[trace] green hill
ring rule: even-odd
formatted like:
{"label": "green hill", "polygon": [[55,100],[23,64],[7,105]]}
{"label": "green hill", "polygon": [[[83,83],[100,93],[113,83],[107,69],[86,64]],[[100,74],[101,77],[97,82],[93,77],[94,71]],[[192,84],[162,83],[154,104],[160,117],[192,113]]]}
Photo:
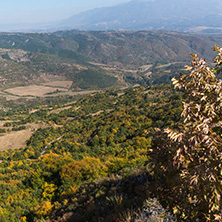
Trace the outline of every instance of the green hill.
{"label": "green hill", "polygon": [[137,84],[142,85],[150,85],[158,83],[169,82],[174,75],[179,73],[181,69],[185,64],[190,53],[197,53],[202,57],[212,60],[214,53],[210,48],[215,44],[220,44],[222,36],[218,35],[199,35],[159,31],[100,31],[92,32],[91,31],[70,31],[58,32],[50,34],[44,33],[40,34],[34,33],[0,33],[0,75],[1,73],[0,85],[2,89],[33,84],[43,84],[52,81],[74,81],[69,90],[95,90],[113,87],[114,88],[119,88]]}
{"label": "green hill", "polygon": [[48,127],[39,128],[28,141],[24,148],[7,150],[0,152],[1,202],[5,203],[0,206],[0,218],[1,222],[22,220],[33,221],[40,221],[44,218],[54,221],[63,216],[71,221],[75,217],[79,222],[94,218],[103,217],[105,221],[113,221],[112,217],[120,217],[123,213],[140,206],[149,195],[142,195],[142,182],[150,180],[148,159],[147,152],[152,142],[152,133],[155,127],[163,128],[169,126],[173,126],[179,119],[181,109],[181,95],[175,93],[170,86],[163,86],[126,89],[122,91],[109,91],[86,96],[76,101],[70,98],[68,103],[64,103],[60,99],[59,106],[51,104],[38,109],[34,112],[27,111],[36,108],[36,103],[23,106],[18,110],[9,110],[4,119],[9,122],[0,128],[9,131],[11,125],[20,132],[30,124],[39,122],[46,123]]}
{"label": "green hill", "polygon": [[[1,100],[0,113],[0,221],[5,222],[84,221],[144,221],[148,219],[173,221],[178,211],[184,219],[183,208],[173,208],[168,202],[178,206],[184,191],[173,182],[184,177],[179,164],[177,168],[173,167],[173,155],[171,151],[173,146],[169,139],[162,135],[158,137],[160,131],[167,128],[183,130],[181,115],[183,110],[182,101],[187,101],[187,95],[177,91],[169,84],[159,84],[166,82],[179,71],[184,71],[185,53],[196,52],[210,59],[213,54],[207,47],[219,42],[220,36],[205,36],[164,32],[93,32],[72,31],[50,34],[0,34],[0,41],[0,88]],[[195,87],[203,91],[197,93],[191,89],[192,97],[199,96],[196,101],[204,103],[208,110],[203,112],[205,123],[200,118],[200,125],[195,125],[196,112],[200,112],[202,106],[195,103],[188,109],[194,117],[194,127],[212,133],[215,144],[221,144],[220,124],[221,112],[219,95],[221,82],[216,82],[213,74],[205,65],[205,61],[193,57],[196,70],[201,68],[203,76],[210,73],[208,88]],[[206,206],[196,202],[196,196],[189,197],[189,192],[185,196],[187,203],[192,203],[192,218],[198,218],[195,209],[196,204],[201,210]],[[191,155],[187,150],[187,140],[185,140],[184,150],[187,154],[188,161],[182,164],[187,165],[193,170]],[[219,107],[215,112],[206,100],[205,93]],[[210,120],[209,115],[214,115],[213,130],[205,127]],[[198,152],[205,155],[201,145],[205,148],[209,141],[205,135],[206,144],[201,142]],[[172,196],[171,185],[177,191],[182,194],[177,197]],[[179,141],[181,135],[171,133],[171,138],[176,137]],[[184,184],[193,191],[192,177],[191,183]],[[170,170],[166,172],[165,163],[169,163]],[[188,132],[191,142],[194,131]],[[220,195],[213,192],[212,196],[220,199]],[[151,158],[162,154],[163,159]],[[169,194],[170,202],[164,198]],[[161,147],[164,143],[171,148]],[[201,161],[206,162],[208,157],[204,157]],[[189,128],[191,123],[189,121],[185,127]],[[220,169],[217,167],[213,169],[220,173]],[[197,163],[200,156],[195,156]],[[221,70],[219,66],[214,72]],[[160,170],[154,169],[155,164]],[[210,164],[209,169],[210,174],[212,168]],[[158,196],[161,203],[156,201]],[[207,196],[211,194],[207,189]],[[187,206],[186,213],[190,212]],[[203,187],[198,187],[198,192]],[[183,154],[180,160],[183,162]]]}

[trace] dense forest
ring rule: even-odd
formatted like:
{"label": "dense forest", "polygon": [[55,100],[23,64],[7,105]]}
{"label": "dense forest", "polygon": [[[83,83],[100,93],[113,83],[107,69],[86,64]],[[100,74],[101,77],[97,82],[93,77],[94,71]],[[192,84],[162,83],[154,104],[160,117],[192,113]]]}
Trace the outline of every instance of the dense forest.
{"label": "dense forest", "polygon": [[[114,76],[110,74],[98,73],[92,62],[91,69],[81,68],[73,77],[72,87],[84,89],[97,89],[85,95],[74,96],[69,94],[49,97],[50,94],[59,93],[58,89],[52,92],[48,92],[48,96],[27,98],[22,96],[15,100],[1,99],[0,113],[1,117],[0,132],[0,140],[6,135],[16,132],[31,132],[30,136],[21,147],[12,147],[0,143],[0,221],[4,222],[85,221],[111,222],[128,221],[222,221],[221,182],[221,109],[222,81],[216,78],[216,74],[221,74],[222,51],[219,47],[215,46],[214,50],[218,53],[213,64],[208,65],[204,59],[200,59],[195,53],[191,55],[193,60],[190,66],[183,67],[183,73],[172,79],[172,84],[162,83],[167,81],[175,74],[171,72],[180,66],[182,70],[183,63],[171,63],[157,62],[148,68],[154,73],[159,73],[162,78],[156,78],[154,83],[148,78],[137,78],[131,73],[124,73],[123,80],[129,83],[128,87],[109,87],[117,81]],[[51,59],[59,59],[64,56],[62,63],[69,61],[69,55],[74,59],[76,53],[65,50],[52,52],[50,46],[47,53],[48,65]],[[12,62],[10,48],[2,59]],[[38,61],[43,54],[24,55]],[[42,34],[38,39],[44,38],[43,45],[47,43],[49,36]],[[147,67],[141,66],[138,74],[148,72]],[[33,68],[31,61],[22,61]],[[72,32],[64,34],[69,39]],[[87,65],[83,60],[82,67]],[[24,36],[21,36],[23,45]],[[97,78],[102,81],[96,82]]]}
{"label": "dense forest", "polygon": [[[140,176],[140,181],[146,181],[148,174],[152,174],[147,153],[152,143],[152,133],[158,128],[173,127],[179,121],[182,108],[182,94],[175,92],[171,85],[162,85],[154,87],[139,87],[127,89],[120,91],[109,91],[86,96],[72,103],[67,103],[72,106],[57,113],[52,111],[68,105],[66,104],[55,105],[52,107],[46,106],[31,114],[20,108],[16,113],[4,117],[11,120],[10,125],[18,128],[30,122],[43,121],[48,123],[51,127],[40,129],[27,141],[27,147],[16,150],[5,150],[0,153],[1,185],[1,203],[5,203],[1,207],[0,215],[1,221],[33,221],[56,220],[59,211],[73,201],[75,195],[80,195],[76,201],[72,204],[73,212],[77,221],[86,221],[90,218],[104,217],[104,221],[113,221],[113,218],[121,218],[121,214],[133,207],[138,207],[149,195],[145,195],[142,190],[145,185],[137,181],[135,177]],[[129,179],[128,190],[123,186]],[[85,186],[85,196],[81,191]],[[80,213],[79,209],[84,209],[85,213]],[[131,176],[135,179],[130,180]]]}

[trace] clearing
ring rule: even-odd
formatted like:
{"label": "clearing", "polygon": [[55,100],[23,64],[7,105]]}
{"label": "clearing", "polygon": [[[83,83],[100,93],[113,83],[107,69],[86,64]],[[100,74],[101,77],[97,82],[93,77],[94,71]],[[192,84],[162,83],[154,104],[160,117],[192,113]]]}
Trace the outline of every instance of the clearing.
{"label": "clearing", "polygon": [[13,132],[14,131],[5,134],[1,134],[0,139],[0,151],[4,150],[13,149],[18,149],[24,147],[26,147],[26,141],[31,137],[34,132],[40,128],[44,128],[50,126],[45,123],[41,122],[37,123],[32,123],[26,124],[26,127],[28,127],[24,130]]}
{"label": "clearing", "polygon": [[[31,86],[18,87],[12,88],[5,90],[7,92],[11,94],[13,94],[19,96],[38,96],[42,97],[46,95],[44,94],[51,93],[52,93],[56,91],[57,90],[61,90],[61,89],[62,88],[57,88],[44,86],[36,85],[29,85]],[[66,91],[68,90],[63,88],[62,90],[64,91]]]}
{"label": "clearing", "polygon": [[28,140],[31,136],[33,132],[30,131],[32,130],[26,129],[28,130],[23,130],[15,132],[11,132],[2,136],[0,136],[0,151],[4,150],[13,149],[21,148],[26,146],[26,140]]}

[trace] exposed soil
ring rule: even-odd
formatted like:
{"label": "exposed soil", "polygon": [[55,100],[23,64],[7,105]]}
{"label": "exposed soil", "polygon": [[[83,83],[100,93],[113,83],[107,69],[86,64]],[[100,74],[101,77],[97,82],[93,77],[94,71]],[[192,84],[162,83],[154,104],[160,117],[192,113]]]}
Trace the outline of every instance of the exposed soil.
{"label": "exposed soil", "polygon": [[53,110],[49,113],[56,113],[57,114],[64,110],[66,110],[72,108],[72,106],[69,106],[65,107],[59,108],[55,110]]}
{"label": "exposed soil", "polygon": [[30,123],[26,125],[27,129],[19,131],[6,133],[0,135],[0,151],[4,150],[13,149],[17,149],[19,148],[26,147],[26,142],[38,128],[44,128],[50,126],[42,122],[38,122],[40,123],[34,123],[30,124]]}
{"label": "exposed soil", "polygon": [[26,146],[26,140],[27,140],[31,137],[32,133],[31,130],[27,129],[28,130],[23,130],[15,132],[12,132],[4,135],[0,137],[0,150],[4,150],[13,149],[21,148]]}
{"label": "exposed soil", "polygon": [[[48,93],[52,93],[56,90],[61,90],[61,88],[57,88],[44,86],[36,85],[29,85],[31,86],[18,87],[12,88],[5,90],[6,92],[19,96],[39,96],[41,97]],[[63,88],[62,90],[68,90]]]}

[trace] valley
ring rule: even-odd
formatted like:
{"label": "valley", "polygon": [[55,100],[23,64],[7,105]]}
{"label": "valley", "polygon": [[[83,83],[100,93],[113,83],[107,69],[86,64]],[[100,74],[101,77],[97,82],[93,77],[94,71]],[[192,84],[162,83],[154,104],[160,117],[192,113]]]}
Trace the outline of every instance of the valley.
{"label": "valley", "polygon": [[27,99],[50,96],[84,94],[93,90],[118,89],[136,85],[149,85],[169,82],[173,76],[177,75],[189,59],[187,55],[191,53],[197,53],[201,56],[209,60],[213,59],[214,53],[211,49],[213,45],[221,42],[222,35],[213,35],[213,36],[160,31],[79,31],[78,30],[61,32],[49,33],[0,33],[0,95],[7,100],[13,100],[22,98]]}
{"label": "valley", "polygon": [[[182,218],[202,218],[202,213],[208,199],[203,203],[194,201],[201,192],[189,180],[182,172],[197,174],[193,170],[194,159],[199,162],[215,161],[207,156],[199,158],[203,153],[200,146],[190,154],[187,150],[197,146],[192,133],[203,127],[199,132],[212,133],[215,145],[222,135],[220,131],[221,117],[220,108],[213,110],[215,102],[219,108],[220,81],[212,73],[220,72],[219,65],[212,71],[205,67],[205,62],[193,55],[191,60],[188,54],[193,53],[212,61],[216,53],[211,49],[214,44],[220,44],[222,35],[199,35],[160,31],[80,31],[74,30],[51,33],[0,33],[0,203],[0,222],[38,222],[87,221],[110,222],[130,221],[139,222],[151,217],[156,221],[174,221],[178,217],[180,222]],[[203,86],[207,85],[207,89],[199,87],[188,88],[196,83],[188,74],[192,67],[184,67],[192,61],[192,66],[201,70]],[[184,122],[186,112],[202,112],[201,106],[209,108],[203,115],[200,122],[192,120],[186,124]],[[182,130],[192,136],[190,140],[183,143],[182,134],[178,133]],[[190,98],[198,95],[195,105],[191,102],[191,108],[184,111],[184,107],[188,107]],[[182,78],[182,83],[177,79],[173,79],[174,84],[184,90],[176,90],[170,82],[174,76]],[[218,123],[209,131],[207,123],[211,120]],[[210,113],[211,116],[218,114],[214,119],[208,118],[203,124],[202,120]],[[183,168],[176,166],[179,157],[183,160],[179,162]],[[213,180],[206,182],[206,187],[210,186]],[[209,145],[207,140],[206,145],[203,141],[204,150]],[[183,147],[185,154],[179,154]],[[209,139],[206,134],[202,141]],[[213,105],[208,107],[208,99]],[[220,49],[216,47],[215,51],[219,53]],[[215,171],[220,171],[219,167],[215,167]],[[184,194],[183,189],[191,193]],[[202,172],[202,164],[198,172]],[[207,195],[215,194],[207,191]],[[191,214],[189,206],[193,206]],[[199,93],[194,90],[204,90]],[[198,193],[192,193],[196,188]],[[211,62],[210,67],[216,65]],[[194,125],[194,129],[187,130]]]}

